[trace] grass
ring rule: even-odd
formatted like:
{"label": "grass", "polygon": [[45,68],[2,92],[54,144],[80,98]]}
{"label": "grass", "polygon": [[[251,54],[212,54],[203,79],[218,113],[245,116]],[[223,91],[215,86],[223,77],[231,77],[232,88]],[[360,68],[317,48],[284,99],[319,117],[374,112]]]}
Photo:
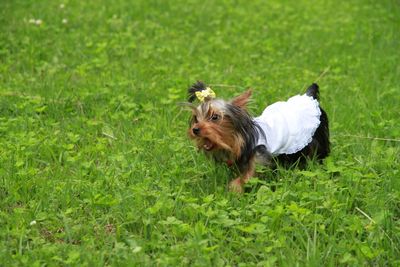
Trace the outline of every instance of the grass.
{"label": "grass", "polygon": [[[339,266],[400,266],[399,108],[400,98],[400,7],[397,1],[384,0],[380,1],[358,0],[344,2],[326,1],[122,1],[18,1],[0,2],[0,266],[9,266]],[[215,166],[198,153],[186,136],[188,114],[175,104],[185,100],[187,87],[198,78],[213,84],[218,96],[230,98],[251,86],[255,90],[250,112],[257,114],[269,103],[300,93],[325,70],[329,71],[319,80],[323,106],[330,117],[332,154],[322,166],[311,162],[307,170],[265,170],[267,179],[254,179],[249,187],[250,192],[238,198],[225,190],[232,175],[225,166]]]}

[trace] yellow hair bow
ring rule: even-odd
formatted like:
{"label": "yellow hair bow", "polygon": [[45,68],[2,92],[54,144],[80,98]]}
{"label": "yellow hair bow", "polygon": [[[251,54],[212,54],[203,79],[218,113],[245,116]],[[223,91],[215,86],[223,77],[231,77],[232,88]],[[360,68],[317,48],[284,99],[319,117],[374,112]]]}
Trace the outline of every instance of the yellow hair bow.
{"label": "yellow hair bow", "polygon": [[209,87],[207,87],[207,88],[201,91],[196,91],[195,94],[199,101],[204,102],[207,98],[211,98],[211,99],[216,97],[216,95],[214,91]]}

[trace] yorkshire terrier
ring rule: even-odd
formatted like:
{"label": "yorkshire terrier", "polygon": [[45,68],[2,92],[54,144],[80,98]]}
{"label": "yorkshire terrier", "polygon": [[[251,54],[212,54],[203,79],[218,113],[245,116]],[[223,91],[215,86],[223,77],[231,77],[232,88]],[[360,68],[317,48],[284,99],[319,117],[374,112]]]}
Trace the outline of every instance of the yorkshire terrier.
{"label": "yorkshire terrier", "polygon": [[[230,191],[243,192],[243,186],[255,173],[255,164],[257,163],[267,166],[272,166],[276,163],[280,163],[285,166],[303,162],[308,158],[315,158],[320,161],[329,155],[330,149],[328,119],[326,112],[319,106],[319,86],[314,83],[308,88],[305,94],[293,96],[286,101],[280,101],[268,106],[261,115],[255,118],[251,117],[247,110],[247,106],[252,92],[249,90],[229,101],[217,98],[213,90],[200,80],[188,89],[188,105],[192,111],[192,115],[188,132],[190,138],[194,140],[198,148],[219,162],[224,162],[231,166],[235,166],[240,176],[229,183]],[[201,102],[197,106],[192,103],[196,98]]]}

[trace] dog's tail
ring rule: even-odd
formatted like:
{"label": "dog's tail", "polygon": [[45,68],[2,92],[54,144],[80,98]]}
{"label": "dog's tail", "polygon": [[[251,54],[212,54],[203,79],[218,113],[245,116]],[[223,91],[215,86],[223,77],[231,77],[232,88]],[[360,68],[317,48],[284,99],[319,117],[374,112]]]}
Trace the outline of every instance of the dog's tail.
{"label": "dog's tail", "polygon": [[306,92],[306,95],[313,97],[315,99],[319,100],[319,87],[316,83],[312,83],[314,84],[310,85]]}

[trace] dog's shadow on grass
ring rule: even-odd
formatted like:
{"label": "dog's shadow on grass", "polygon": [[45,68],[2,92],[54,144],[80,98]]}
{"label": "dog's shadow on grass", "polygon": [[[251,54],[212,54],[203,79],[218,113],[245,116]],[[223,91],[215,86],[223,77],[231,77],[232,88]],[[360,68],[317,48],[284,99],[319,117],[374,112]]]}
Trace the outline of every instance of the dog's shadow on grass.
{"label": "dog's shadow on grass", "polygon": [[244,193],[257,193],[261,186],[267,186],[273,192],[275,191],[279,182],[281,178],[277,169],[268,169],[264,167],[260,167],[262,168],[257,168],[256,174],[254,176],[244,187]]}
{"label": "dog's shadow on grass", "polygon": [[297,175],[294,175],[294,172],[301,170],[306,170],[310,163],[312,166],[312,160],[308,161],[298,161],[293,164],[289,165],[288,164],[284,165],[280,164],[277,162],[272,166],[268,167],[264,166],[256,166],[256,172],[253,178],[249,180],[248,184],[245,185],[244,190],[245,193],[253,193],[258,192],[261,186],[268,186],[271,191],[275,192],[278,186],[282,184],[283,180],[290,179],[291,184],[297,182]]}
{"label": "dog's shadow on grass", "polygon": [[[314,160],[307,160],[303,162],[297,162],[291,165],[282,165],[277,162],[269,167],[260,165],[256,167],[256,173],[244,187],[244,194],[250,194],[257,193],[262,186],[267,186],[273,193],[280,187],[288,183],[292,184],[297,182],[301,176],[297,175],[297,172],[311,168],[315,164],[319,164]],[[228,188],[229,182],[237,176],[237,172],[231,167],[216,164],[205,160],[201,162],[200,166],[202,166],[204,172],[202,174],[196,175],[195,182],[193,179],[189,190],[196,194],[207,195],[207,194],[222,193],[229,190]],[[198,184],[193,187],[193,183]]]}

